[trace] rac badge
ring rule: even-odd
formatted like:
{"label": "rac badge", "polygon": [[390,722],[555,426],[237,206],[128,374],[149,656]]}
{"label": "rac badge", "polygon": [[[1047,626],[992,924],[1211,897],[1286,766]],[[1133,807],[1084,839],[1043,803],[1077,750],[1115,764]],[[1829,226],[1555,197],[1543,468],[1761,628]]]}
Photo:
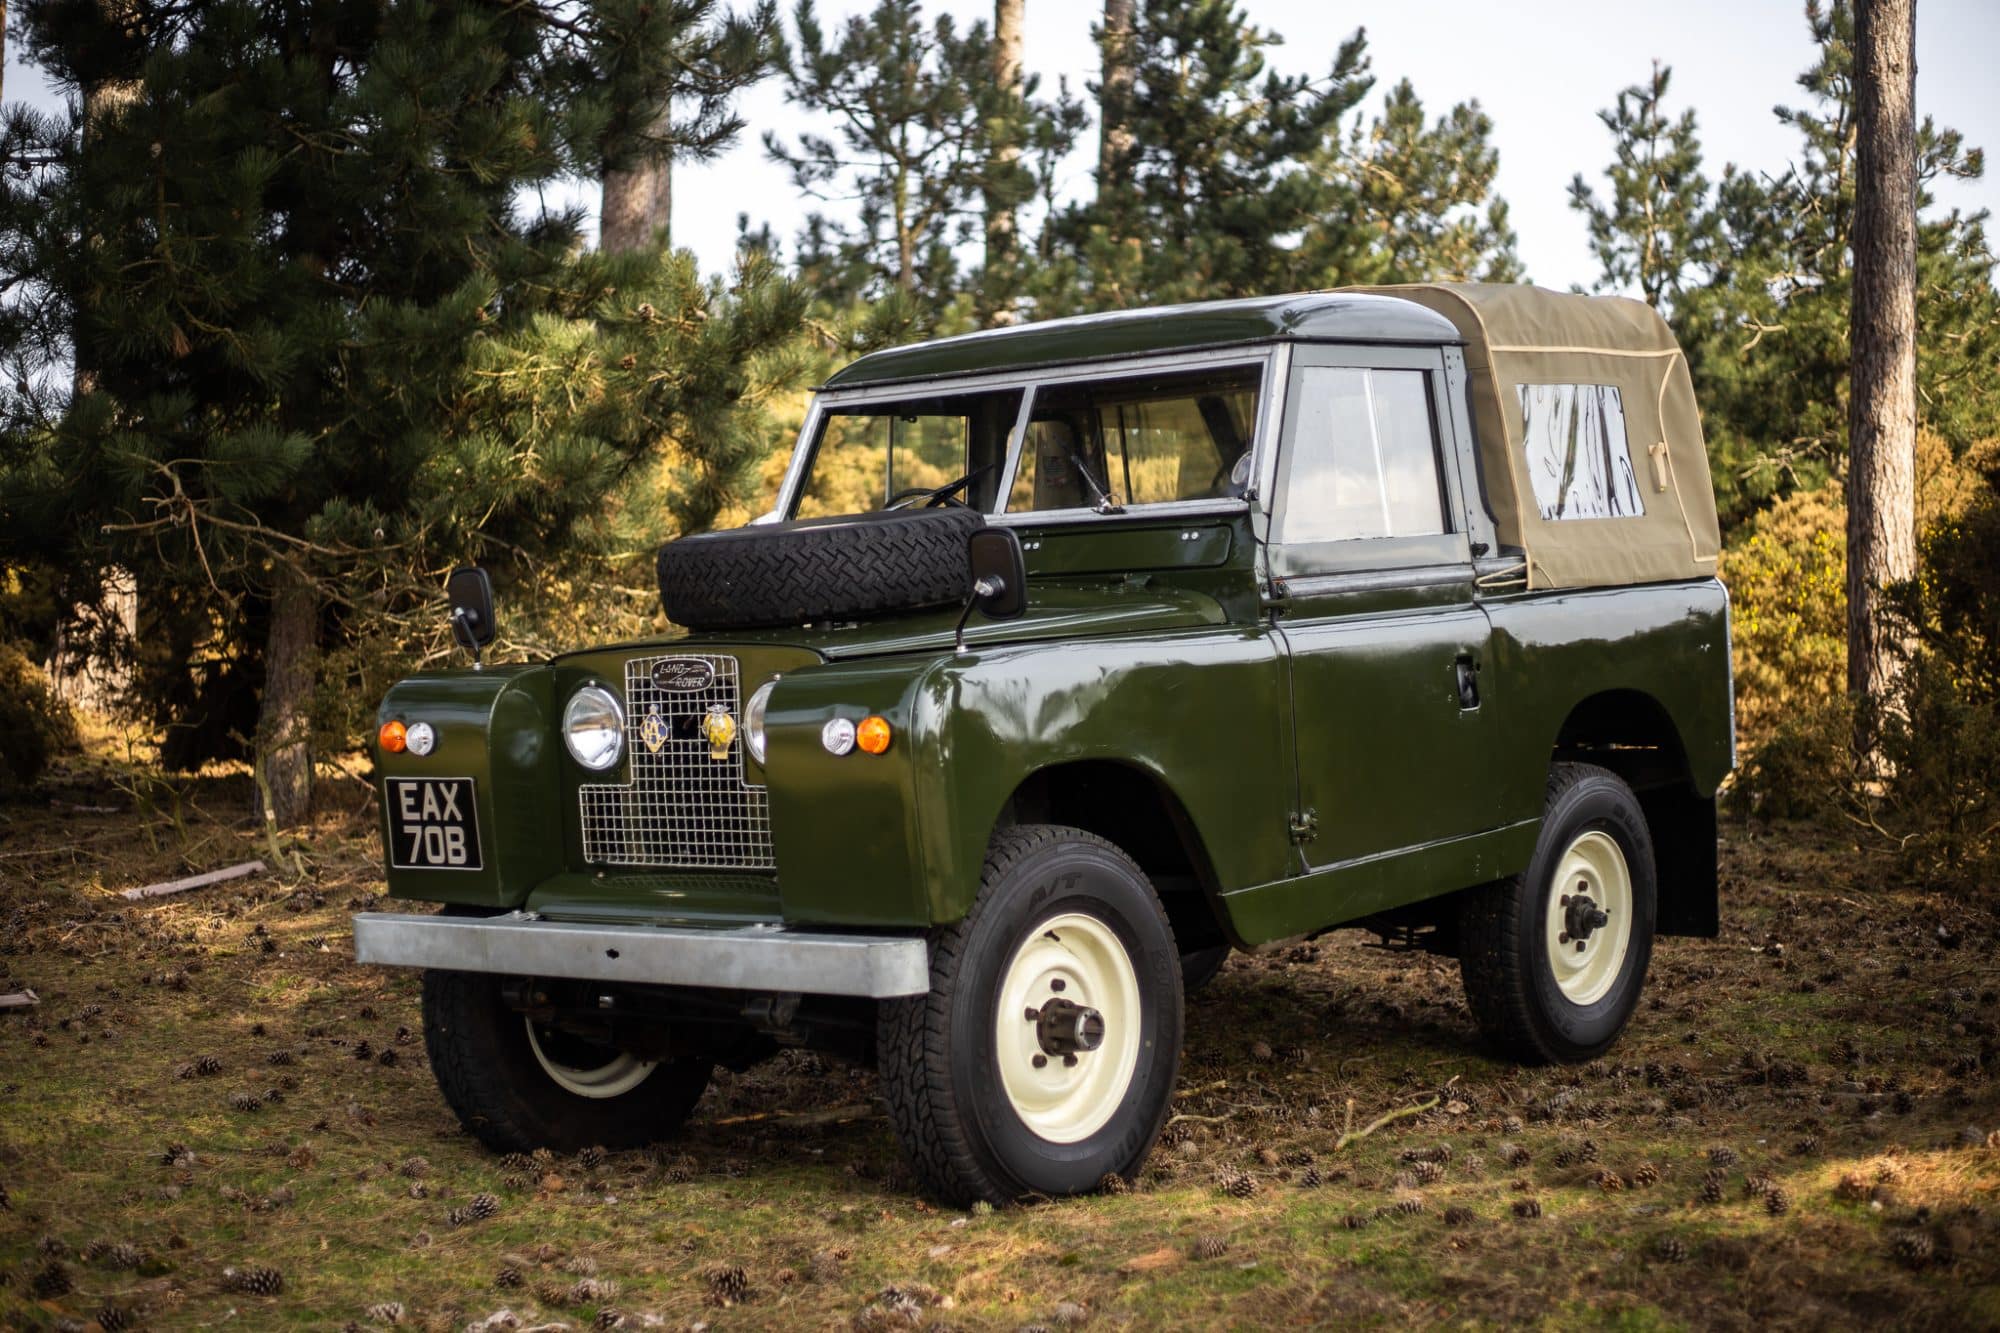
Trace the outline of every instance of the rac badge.
{"label": "rac badge", "polygon": [[656,707],[649,711],[640,728],[640,737],[651,753],[658,753],[668,737],[668,723]]}
{"label": "rac badge", "polygon": [[651,667],[650,677],[656,688],[669,692],[690,693],[706,689],[714,684],[716,674],[713,665],[705,659],[692,657],[662,658]]}
{"label": "rac badge", "polygon": [[709,758],[713,761],[724,761],[728,759],[731,746],[737,734],[737,722],[729,713],[724,705],[718,704],[711,707],[702,720],[702,733],[709,745]]}

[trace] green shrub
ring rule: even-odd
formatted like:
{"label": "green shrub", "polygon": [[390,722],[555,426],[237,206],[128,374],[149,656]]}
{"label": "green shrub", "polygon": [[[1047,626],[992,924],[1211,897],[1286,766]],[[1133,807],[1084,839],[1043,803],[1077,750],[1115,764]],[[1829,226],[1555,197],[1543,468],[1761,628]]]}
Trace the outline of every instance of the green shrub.
{"label": "green shrub", "polygon": [[55,695],[41,669],[15,644],[0,642],[0,794],[16,794],[30,786],[42,774],[51,755],[76,743],[75,723],[67,706]]}

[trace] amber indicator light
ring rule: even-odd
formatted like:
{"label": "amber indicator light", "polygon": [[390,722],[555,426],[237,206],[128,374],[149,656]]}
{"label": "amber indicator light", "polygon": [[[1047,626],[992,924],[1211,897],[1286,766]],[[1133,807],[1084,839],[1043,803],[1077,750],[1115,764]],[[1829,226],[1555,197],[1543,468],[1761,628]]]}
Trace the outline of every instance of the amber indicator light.
{"label": "amber indicator light", "polygon": [[378,742],[382,750],[391,753],[401,753],[406,749],[407,735],[405,724],[399,720],[392,720],[381,725],[378,735]]}
{"label": "amber indicator light", "polygon": [[856,726],[856,743],[860,749],[869,754],[879,755],[885,752],[891,744],[892,730],[887,720],[879,716],[868,716]]}

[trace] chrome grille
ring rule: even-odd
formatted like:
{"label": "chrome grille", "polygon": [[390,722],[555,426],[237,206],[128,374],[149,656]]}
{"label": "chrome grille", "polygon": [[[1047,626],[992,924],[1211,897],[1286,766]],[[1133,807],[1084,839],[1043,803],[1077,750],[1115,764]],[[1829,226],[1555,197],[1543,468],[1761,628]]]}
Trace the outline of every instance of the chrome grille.
{"label": "chrome grille", "polygon": [[[585,785],[579,788],[584,859],[593,863],[640,867],[767,870],[774,868],[767,790],[745,782],[743,737],[739,734],[725,760],[714,760],[695,723],[719,704],[741,723],[741,684],[737,659],[722,655],[680,654],[630,659],[625,668],[626,753],[631,781],[626,785]],[[714,672],[712,682],[697,690],[665,690],[654,683],[654,667],[669,660],[705,662]],[[645,740],[646,719],[657,711],[665,734],[656,750]]]}

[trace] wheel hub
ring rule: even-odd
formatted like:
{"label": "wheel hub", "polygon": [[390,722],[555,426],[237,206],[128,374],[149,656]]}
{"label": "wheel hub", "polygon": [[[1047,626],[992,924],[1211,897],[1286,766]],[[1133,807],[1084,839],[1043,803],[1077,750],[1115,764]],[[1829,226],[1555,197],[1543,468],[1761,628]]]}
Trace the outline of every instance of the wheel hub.
{"label": "wheel hub", "polygon": [[1029,1013],[1030,1020],[1036,1022],[1038,1043],[1045,1054],[1056,1056],[1072,1056],[1079,1052],[1095,1051],[1103,1045],[1106,1022],[1099,1011],[1062,998],[1055,998]]}
{"label": "wheel hub", "polygon": [[1578,893],[1562,896],[1561,905],[1565,910],[1566,936],[1580,947],[1590,938],[1592,932],[1607,925],[1610,917],[1589,895],[1581,890],[1588,885],[1580,880]]}

